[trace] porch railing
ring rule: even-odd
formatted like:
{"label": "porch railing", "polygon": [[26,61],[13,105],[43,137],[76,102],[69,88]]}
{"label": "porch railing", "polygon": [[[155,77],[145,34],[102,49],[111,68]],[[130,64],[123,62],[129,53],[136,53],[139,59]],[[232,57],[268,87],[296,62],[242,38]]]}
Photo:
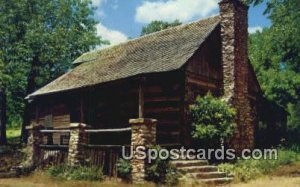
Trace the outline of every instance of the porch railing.
{"label": "porch railing", "polygon": [[[122,146],[128,147],[129,145],[136,146],[143,146],[148,147],[156,144],[156,128],[157,120],[155,119],[137,118],[139,119],[129,119],[130,128],[114,129],[86,129],[87,125],[80,123],[71,123],[68,129],[44,129],[42,125],[33,124],[26,129],[29,131],[28,147],[31,153],[29,157],[33,166],[52,164],[59,164],[66,163],[71,166],[75,166],[79,164],[88,164],[101,167],[106,175],[111,176],[117,176],[117,162],[122,152]],[[132,181],[139,182],[143,182],[146,175],[145,168],[149,166],[145,162],[145,160],[140,160],[133,156],[132,161],[132,171],[131,173]],[[101,134],[112,133],[112,134],[119,133],[125,133],[127,132],[131,132],[128,138],[129,142],[121,141],[109,141],[112,140],[117,140],[117,137],[124,137],[123,135],[119,136],[115,136],[108,134],[109,145],[102,145],[106,142],[96,140],[94,145],[89,140],[89,135],[97,133],[103,133]],[[103,137],[106,141],[105,135],[95,137]]]}
{"label": "porch railing", "polygon": [[[96,142],[97,144],[88,144],[85,146],[86,154],[86,159],[90,165],[100,167],[103,169],[104,174],[108,175],[109,176],[117,176],[117,162],[121,156],[122,150],[122,146],[126,146],[128,147],[129,145],[122,144],[114,145],[109,145],[99,144]],[[127,132],[131,132],[131,128],[130,127],[128,128],[106,129],[86,129],[85,132],[91,134],[103,134],[110,133],[117,134]]]}
{"label": "porch railing", "polygon": [[40,150],[40,155],[38,159],[39,166],[42,167],[50,165],[59,165],[67,162],[68,154],[69,141],[70,133],[70,129],[41,129],[40,132],[42,138],[39,146]]}
{"label": "porch railing", "polygon": [[[67,163],[68,159],[69,148],[69,144],[71,129],[67,128],[65,129],[43,129],[39,131],[41,135],[42,139],[41,143],[39,146],[40,149],[39,164],[42,167],[49,165],[57,165]],[[122,146],[126,146],[129,147],[129,145],[104,145],[97,142],[92,145],[88,137],[88,141],[84,145],[84,161],[87,165],[100,167],[103,169],[103,173],[108,176],[117,176],[117,162],[121,156],[122,150]],[[89,135],[92,134],[118,133],[117,134],[131,131],[131,127],[127,128],[107,129],[86,129],[83,131]],[[56,139],[53,137],[56,136]]]}

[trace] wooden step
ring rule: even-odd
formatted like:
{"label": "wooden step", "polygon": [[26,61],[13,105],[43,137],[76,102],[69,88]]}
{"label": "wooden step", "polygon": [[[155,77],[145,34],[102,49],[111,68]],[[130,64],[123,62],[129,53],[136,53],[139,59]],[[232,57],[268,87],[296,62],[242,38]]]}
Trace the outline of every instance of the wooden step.
{"label": "wooden step", "polygon": [[207,172],[191,173],[191,174],[194,178],[201,179],[206,179],[221,178],[226,178],[226,176],[227,176],[225,172],[220,172],[216,171],[218,172]]}
{"label": "wooden step", "polygon": [[217,167],[213,165],[209,165],[208,161],[206,160],[182,160],[184,159],[180,160],[171,161],[171,164],[173,164],[181,174],[180,180],[186,181],[184,180],[188,179],[195,180],[202,183],[211,184],[224,184],[229,183],[233,181],[233,177],[232,176],[228,176],[225,172],[220,172]]}
{"label": "wooden step", "polygon": [[6,172],[1,172],[0,174],[0,178],[14,178],[18,177],[18,174],[14,171],[10,171]]}
{"label": "wooden step", "polygon": [[204,166],[208,165],[208,161],[206,160],[178,160],[174,161],[171,161],[171,165],[172,164],[178,168],[179,170],[182,167],[199,166]]}
{"label": "wooden step", "polygon": [[203,179],[199,180],[199,182],[209,184],[225,184],[229,183],[233,181],[233,178],[227,177],[222,177],[224,178],[219,178],[207,179]]}
{"label": "wooden step", "polygon": [[216,166],[213,166],[208,165],[204,166],[193,166],[178,168],[178,170],[183,172],[186,173],[191,173],[206,172],[217,172],[218,170]]}

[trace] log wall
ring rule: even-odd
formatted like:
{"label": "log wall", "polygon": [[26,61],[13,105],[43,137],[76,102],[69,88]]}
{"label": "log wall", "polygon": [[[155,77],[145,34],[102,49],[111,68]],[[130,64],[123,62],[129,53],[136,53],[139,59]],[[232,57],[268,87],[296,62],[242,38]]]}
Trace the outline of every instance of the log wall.
{"label": "log wall", "polygon": [[143,87],[144,91],[144,116],[147,118],[153,118],[158,120],[157,127],[157,142],[161,144],[179,144],[181,141],[181,129],[184,125],[182,116],[183,108],[183,103],[184,75],[182,71],[175,71],[177,72],[166,73],[160,76],[147,77]]}
{"label": "log wall", "polygon": [[[181,116],[183,99],[183,75],[182,71],[176,71],[167,73],[150,75],[134,78],[95,88],[89,93],[93,94],[86,94],[85,100],[87,104],[84,108],[91,110],[89,111],[85,111],[84,114],[85,123],[90,124],[95,128],[120,128],[129,127],[128,120],[138,118],[139,95],[139,87],[142,83],[143,98],[144,102],[143,118],[153,118],[158,120],[157,131],[157,139],[158,143],[169,144],[179,143],[180,139],[180,129],[182,122]],[[91,137],[92,141],[96,143],[113,144],[130,144],[130,133],[119,133],[116,139],[112,139],[111,137],[117,135],[110,133],[104,134],[100,137],[96,134]],[[89,119],[88,115],[89,116],[94,119]],[[94,96],[96,98],[90,98]]]}
{"label": "log wall", "polygon": [[[70,110],[68,104],[64,98],[62,98],[58,99],[53,97],[50,97],[46,99],[40,99],[36,100],[33,104],[34,105],[33,110],[31,116],[31,123],[35,123],[40,124],[44,126],[48,129],[53,129],[68,128],[71,122],[70,115]],[[44,136],[44,143],[46,143],[61,144],[62,138],[62,136],[66,136],[69,134],[63,134],[56,133],[52,134],[49,134],[51,137]]]}
{"label": "log wall", "polygon": [[189,61],[185,68],[185,75],[184,108],[183,119],[185,128],[182,129],[182,137],[184,145],[191,145],[193,142],[191,135],[192,128],[190,119],[189,114],[189,107],[195,100],[197,96],[203,96],[210,92],[216,96],[220,96],[222,93],[222,74],[221,53],[220,32],[220,28],[217,28],[212,34],[204,43]]}

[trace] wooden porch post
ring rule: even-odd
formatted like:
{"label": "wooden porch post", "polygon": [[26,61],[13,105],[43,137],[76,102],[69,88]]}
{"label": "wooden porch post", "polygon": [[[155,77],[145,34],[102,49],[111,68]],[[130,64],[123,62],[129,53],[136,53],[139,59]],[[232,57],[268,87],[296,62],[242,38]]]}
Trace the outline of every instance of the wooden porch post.
{"label": "wooden porch post", "polygon": [[144,116],[144,95],[143,84],[143,80],[145,80],[141,77],[139,80],[139,84],[138,88],[139,94],[139,118],[143,118]]}
{"label": "wooden porch post", "polygon": [[84,115],[83,117],[84,113],[83,109],[84,111],[83,106],[83,99],[81,95],[80,104],[80,123],[83,123],[84,119]]}

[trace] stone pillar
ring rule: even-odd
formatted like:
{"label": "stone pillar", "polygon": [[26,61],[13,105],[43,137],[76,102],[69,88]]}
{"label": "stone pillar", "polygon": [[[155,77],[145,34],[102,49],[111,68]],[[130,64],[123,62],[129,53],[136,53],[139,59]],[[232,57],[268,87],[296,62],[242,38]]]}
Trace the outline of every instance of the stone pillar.
{"label": "stone pillar", "polygon": [[88,142],[88,137],[86,131],[85,133],[86,126],[85,124],[79,123],[71,123],[70,126],[70,138],[69,142],[68,159],[68,165],[73,166],[75,166],[83,164],[85,159],[85,147],[84,147]]}
{"label": "stone pillar", "polygon": [[218,4],[220,5],[221,27],[222,49],[223,76],[224,92],[224,99],[234,106],[237,112],[236,120],[237,128],[233,138],[230,143],[230,147],[235,149],[238,153],[245,148],[254,148],[254,123],[251,117],[251,108],[248,96],[248,74],[249,70],[248,53],[248,7],[239,0],[223,0]]}
{"label": "stone pillar", "polygon": [[[137,119],[130,119],[129,122],[131,125],[132,129],[131,142],[131,146],[134,148],[138,146],[144,146],[147,148],[156,144],[156,128],[157,120],[153,119],[148,119],[141,118]],[[139,184],[144,182],[145,178],[145,173],[147,165],[147,161],[145,160],[140,160],[135,158],[136,153],[134,151],[133,154],[133,159],[131,160],[132,168],[132,182],[136,184]]]}
{"label": "stone pillar", "polygon": [[38,166],[41,155],[40,145],[43,143],[43,136],[41,132],[39,131],[42,130],[44,127],[42,125],[32,124],[30,126],[26,127],[26,130],[28,130],[29,138],[28,136],[28,141],[27,145],[29,154],[27,155],[29,156],[28,159],[29,165],[36,167]]}

